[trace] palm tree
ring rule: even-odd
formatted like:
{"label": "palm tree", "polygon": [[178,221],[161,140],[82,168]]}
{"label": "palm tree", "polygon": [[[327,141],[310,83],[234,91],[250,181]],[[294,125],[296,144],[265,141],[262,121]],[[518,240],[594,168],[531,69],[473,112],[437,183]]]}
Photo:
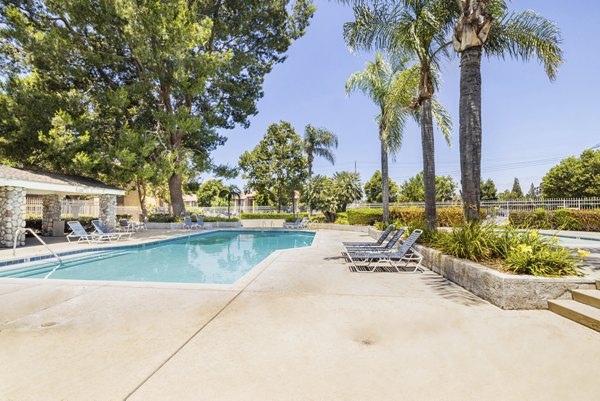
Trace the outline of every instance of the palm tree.
{"label": "palm tree", "polygon": [[338,139],[336,135],[324,128],[316,128],[309,124],[305,127],[303,147],[306,154],[308,162],[308,177],[312,177],[312,169],[315,156],[322,157],[331,163],[332,165],[335,164],[335,156],[331,148],[338,148]]}
{"label": "palm tree", "polygon": [[[389,181],[388,154],[394,155],[399,151],[402,141],[405,122],[411,115],[415,116],[415,110],[410,107],[413,98],[418,92],[418,66],[414,65],[407,68],[408,59],[395,57],[391,61],[387,61],[382,53],[377,52],[375,62],[368,62],[365,69],[351,75],[346,83],[346,90],[347,94],[355,91],[359,91],[370,97],[379,108],[380,112],[376,118],[378,124],[381,149],[382,192],[383,214],[384,223],[389,222]],[[435,113],[444,128],[449,130],[450,120],[446,112],[436,100],[435,105]]]}
{"label": "palm tree", "polygon": [[[435,198],[435,163],[433,119],[435,115],[432,102],[437,86],[436,73],[443,58],[451,56],[448,50],[449,44],[446,39],[452,29],[455,18],[458,13],[458,5],[456,1],[444,0],[398,0],[394,2],[355,0],[341,1],[345,3],[354,3],[355,21],[344,24],[344,36],[347,44],[352,50],[357,49],[369,50],[374,48],[387,50],[391,54],[403,54],[415,59],[418,63],[417,73],[418,77],[418,92],[411,106],[420,112],[419,120],[421,128],[426,212],[426,225],[429,230],[437,229]],[[437,122],[447,141],[450,134],[450,120],[440,115]],[[384,184],[387,188],[387,182],[384,178]]]}
{"label": "palm tree", "polygon": [[227,198],[227,217],[231,217],[230,211],[230,207],[232,198],[237,197],[238,199],[241,195],[241,190],[234,184],[223,187],[219,194],[219,197],[222,197]]}
{"label": "palm tree", "polygon": [[481,146],[482,140],[481,109],[481,63],[482,53],[503,58],[507,56],[525,60],[536,58],[544,65],[545,72],[552,81],[556,78],[558,68],[562,63],[561,36],[559,28],[552,22],[529,10],[518,13],[510,12],[505,0],[460,0],[461,11],[456,23],[453,38],[455,50],[460,53],[460,126],[459,130],[462,194],[466,221],[477,221],[480,217]]}

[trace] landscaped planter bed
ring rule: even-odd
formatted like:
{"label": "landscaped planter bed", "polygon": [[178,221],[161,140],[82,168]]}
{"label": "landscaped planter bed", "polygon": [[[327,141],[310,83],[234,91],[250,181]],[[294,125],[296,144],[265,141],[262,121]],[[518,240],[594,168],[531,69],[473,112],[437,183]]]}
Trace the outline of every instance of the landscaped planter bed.
{"label": "landscaped planter bed", "polygon": [[[145,226],[149,229],[164,229],[168,230],[183,229],[183,223],[180,222],[172,223],[147,222]],[[238,220],[237,222],[205,222],[203,228],[234,228],[241,227],[241,224]]]}
{"label": "landscaped planter bed", "polygon": [[573,277],[553,278],[539,277],[524,275],[514,275],[500,272],[471,261],[455,258],[433,249],[417,245],[418,250],[424,258],[422,262],[424,266],[466,289],[476,295],[503,309],[547,309],[547,300],[571,297],[568,290],[577,289],[595,289],[595,281],[584,277]]}

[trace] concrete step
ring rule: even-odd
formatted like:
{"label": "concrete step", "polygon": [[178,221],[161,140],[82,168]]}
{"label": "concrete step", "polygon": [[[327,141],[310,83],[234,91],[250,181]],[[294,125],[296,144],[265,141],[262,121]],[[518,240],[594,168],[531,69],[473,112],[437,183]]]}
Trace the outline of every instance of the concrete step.
{"label": "concrete step", "polygon": [[596,287],[599,291],[600,289],[600,280],[596,281]]}
{"label": "concrete step", "polygon": [[571,290],[573,300],[583,303],[596,308],[600,309],[600,291],[592,289],[581,289],[577,290]]}
{"label": "concrete step", "polygon": [[562,316],[600,332],[600,309],[572,300],[562,300],[552,300],[548,301],[548,309]]}

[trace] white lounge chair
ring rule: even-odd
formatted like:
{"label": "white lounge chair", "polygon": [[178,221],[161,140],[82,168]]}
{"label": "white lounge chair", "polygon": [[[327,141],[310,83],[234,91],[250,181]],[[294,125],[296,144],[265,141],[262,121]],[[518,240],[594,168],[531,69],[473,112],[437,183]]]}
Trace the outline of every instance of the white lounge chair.
{"label": "white lounge chair", "polygon": [[389,240],[385,245],[380,245],[358,246],[345,246],[346,252],[386,252],[392,250],[395,245],[400,241],[401,241],[401,237],[404,233],[405,229],[399,229]]}
{"label": "white lounge chair", "polygon": [[294,228],[298,226],[301,223],[302,219],[303,218],[297,218],[295,222],[284,222],[283,224],[283,228]]}
{"label": "white lounge chair", "polygon": [[[421,254],[416,251],[413,246],[418,238],[422,233],[422,229],[413,231],[409,237],[405,240],[397,251],[387,252],[348,252],[347,255],[350,261],[355,267],[357,272],[375,272],[378,265],[382,263],[387,264],[396,269],[400,273],[410,262],[417,262],[413,272],[419,271],[425,271],[421,264],[423,258]],[[367,271],[359,269],[360,266],[365,266],[366,262]]]}
{"label": "white lounge chair", "polygon": [[394,229],[394,225],[389,225],[386,229],[377,240],[376,242],[370,241],[372,242],[344,242],[342,243],[344,247],[350,247],[373,246],[381,246],[386,238],[389,236]]}
{"label": "white lounge chair", "polygon": [[95,229],[97,234],[103,236],[107,237],[111,237],[110,240],[114,239],[119,240],[125,236],[131,239],[132,232],[117,232],[111,231],[106,227],[102,221],[98,220],[93,220],[92,223]]}
{"label": "white lounge chair", "polygon": [[66,237],[68,242],[72,242],[72,238],[78,238],[77,242],[96,242],[104,240],[110,241],[112,238],[112,236],[106,236],[100,235],[96,233],[88,233],[84,228],[79,221],[68,221],[67,224],[71,231]]}

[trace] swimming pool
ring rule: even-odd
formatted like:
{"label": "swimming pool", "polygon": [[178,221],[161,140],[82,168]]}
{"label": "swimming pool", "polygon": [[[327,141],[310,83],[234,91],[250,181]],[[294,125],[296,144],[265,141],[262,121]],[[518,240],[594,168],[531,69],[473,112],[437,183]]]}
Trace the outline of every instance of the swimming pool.
{"label": "swimming pool", "polygon": [[578,237],[561,235],[539,234],[545,237],[551,238],[556,237],[559,244],[565,247],[600,247],[600,240],[595,238],[587,237]]}
{"label": "swimming pool", "polygon": [[307,232],[271,231],[216,231],[171,241],[99,252],[64,261],[60,264],[52,261],[0,272],[0,277],[90,280],[222,284],[232,284],[276,250],[311,246],[315,234]]}

